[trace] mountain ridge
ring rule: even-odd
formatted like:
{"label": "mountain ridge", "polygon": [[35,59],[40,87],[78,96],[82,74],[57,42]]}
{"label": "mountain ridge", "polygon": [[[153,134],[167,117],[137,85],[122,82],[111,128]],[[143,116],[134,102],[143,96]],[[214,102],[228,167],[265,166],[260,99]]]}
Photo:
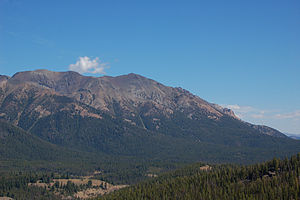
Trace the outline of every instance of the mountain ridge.
{"label": "mountain ridge", "polygon": [[[78,101],[111,114],[115,115],[116,112],[112,105],[114,101],[118,102],[123,110],[128,111],[123,113],[125,119],[132,121],[132,115],[136,115],[139,107],[152,107],[148,110],[148,114],[155,113],[162,111],[165,116],[169,116],[176,110],[185,111],[191,119],[194,114],[195,106],[207,114],[209,118],[216,120],[224,115],[239,119],[230,108],[224,108],[216,104],[209,103],[197,96],[184,89],[165,86],[160,83],[137,74],[131,73],[124,75],[114,77],[110,76],[94,77],[88,76],[84,76],[76,72],[69,71],[65,72],[56,72],[45,70],[36,70],[32,71],[18,72],[11,77],[1,76],[0,81],[3,87],[4,83],[15,85],[27,83],[45,89],[49,89],[46,93],[52,93],[57,95],[61,95],[76,99]],[[249,125],[255,127],[262,133],[272,135],[279,137],[285,137],[280,132],[265,128],[264,129],[258,125]]]}
{"label": "mountain ridge", "polygon": [[[37,71],[18,72],[7,82],[17,83],[24,82],[29,82],[44,86],[49,88],[60,94],[75,98],[80,101],[96,108],[109,111],[111,109],[108,104],[110,100],[120,101],[122,105],[126,109],[132,109],[130,105],[132,102],[141,103],[151,100],[154,104],[154,106],[163,105],[165,109],[168,109],[170,102],[174,108],[174,102],[166,97],[174,95],[180,95],[183,93],[188,94],[190,98],[192,94],[179,88],[173,88],[165,86],[157,82],[139,75],[131,73],[127,75],[123,75],[115,77],[104,76],[102,77],[88,77],[80,75],[79,73],[70,71],[66,72],[53,72],[45,70],[35,70]],[[220,112],[210,107],[208,103],[199,98],[197,103],[205,108],[215,114],[220,115]],[[188,104],[186,105],[189,106],[187,101],[184,98],[182,103]],[[81,90],[77,91],[79,87]]]}

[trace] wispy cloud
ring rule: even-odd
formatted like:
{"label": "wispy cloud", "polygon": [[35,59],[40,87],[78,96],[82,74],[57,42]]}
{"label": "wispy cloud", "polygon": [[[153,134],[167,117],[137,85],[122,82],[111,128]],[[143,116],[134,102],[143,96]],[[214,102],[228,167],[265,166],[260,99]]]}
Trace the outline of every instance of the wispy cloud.
{"label": "wispy cloud", "polygon": [[255,119],[262,119],[266,117],[263,113],[259,114],[252,114],[251,117]]}
{"label": "wispy cloud", "polygon": [[250,106],[243,106],[235,104],[236,105],[221,105],[234,111],[237,116],[242,119],[287,119],[300,120],[300,110],[296,110],[291,112],[286,112],[278,110],[265,110],[257,108]]}
{"label": "wispy cloud", "polygon": [[275,117],[279,119],[289,119],[300,120],[300,110],[295,110],[297,111],[286,113],[276,114]]}
{"label": "wispy cloud", "polygon": [[94,59],[92,59],[86,56],[82,57],[79,57],[76,63],[74,64],[70,64],[69,66],[69,70],[75,71],[83,74],[84,73],[102,74],[106,74],[105,69],[109,68],[109,67],[108,63],[104,63],[100,61],[98,57],[97,57]]}
{"label": "wispy cloud", "polygon": [[241,108],[240,106],[235,104],[236,105],[226,105],[224,106],[230,109],[234,109],[237,110]]}
{"label": "wispy cloud", "polygon": [[230,109],[233,110],[236,115],[240,118],[251,117],[251,118],[260,119],[264,118],[267,111],[265,110],[258,109],[251,106],[243,106],[235,104],[236,105],[222,105],[222,106]]}
{"label": "wispy cloud", "polygon": [[35,44],[40,45],[45,47],[49,47],[51,48],[55,47],[55,46],[54,42],[40,35],[35,35],[37,34],[31,35],[29,35],[23,32],[7,31],[6,29],[5,33],[9,35],[11,37],[16,38],[14,39],[28,40]]}
{"label": "wispy cloud", "polygon": [[299,134],[300,136],[300,109],[296,108],[295,109],[291,111],[276,109],[261,109],[251,106],[244,106],[235,104],[233,105],[222,105],[222,106],[233,110],[236,115],[241,119],[251,123],[257,124],[261,124],[269,126],[277,129],[283,131],[281,132]]}
{"label": "wispy cloud", "polygon": [[51,41],[43,37],[36,35],[34,36],[33,37],[32,41],[36,44],[48,47],[54,47],[54,43]]}

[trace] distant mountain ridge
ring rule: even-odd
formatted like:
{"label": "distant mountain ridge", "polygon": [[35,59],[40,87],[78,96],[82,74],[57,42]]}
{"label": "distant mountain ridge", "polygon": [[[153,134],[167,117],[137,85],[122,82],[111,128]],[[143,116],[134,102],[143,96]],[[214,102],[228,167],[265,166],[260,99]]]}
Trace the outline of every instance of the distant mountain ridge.
{"label": "distant mountain ridge", "polygon": [[17,72],[13,77],[0,76],[0,118],[31,133],[48,142],[75,150],[98,153],[114,156],[127,156],[149,160],[171,160],[175,162],[207,161],[212,162],[228,162],[247,163],[265,160],[278,156],[282,157],[296,153],[300,150],[300,143],[287,137],[278,131],[269,127],[250,124],[239,119],[235,116],[232,110],[208,102],[184,89],[169,87],[155,81],[133,73],[115,77],[106,76],[100,77],[83,76],[76,72],[54,72],[46,70]]}
{"label": "distant mountain ridge", "polygon": [[291,138],[298,140],[300,140],[300,134],[296,134],[286,133],[284,134]]}

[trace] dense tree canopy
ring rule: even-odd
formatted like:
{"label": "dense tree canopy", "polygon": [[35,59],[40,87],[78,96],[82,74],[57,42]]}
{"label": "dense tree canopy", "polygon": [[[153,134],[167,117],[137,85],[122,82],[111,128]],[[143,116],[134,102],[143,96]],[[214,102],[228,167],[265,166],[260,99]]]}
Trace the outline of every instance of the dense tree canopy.
{"label": "dense tree canopy", "polygon": [[220,165],[214,165],[211,169],[205,170],[201,168],[201,164],[196,164],[174,172],[166,174],[152,180],[141,183],[121,190],[101,198],[106,200],[111,199],[198,199],[273,199],[299,199],[300,195],[299,181],[300,173],[300,153],[288,159],[281,160],[277,159],[264,163],[248,166]]}

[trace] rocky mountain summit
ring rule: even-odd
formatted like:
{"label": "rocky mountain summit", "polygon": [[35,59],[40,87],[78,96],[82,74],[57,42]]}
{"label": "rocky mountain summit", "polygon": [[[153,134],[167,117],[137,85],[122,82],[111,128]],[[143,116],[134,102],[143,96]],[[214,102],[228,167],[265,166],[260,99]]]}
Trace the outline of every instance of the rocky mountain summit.
{"label": "rocky mountain summit", "polygon": [[218,117],[222,116],[224,114],[199,97],[193,95],[187,91],[180,88],[174,88],[165,86],[155,81],[133,73],[126,75],[114,77],[106,76],[97,78],[95,77],[87,77],[75,72],[53,72],[45,70],[35,70],[37,71],[20,72],[16,74],[11,78],[7,80],[9,86],[17,86],[21,84],[29,84],[46,90],[48,89],[58,94],[73,98],[92,107],[106,111],[112,114],[116,113],[113,104],[118,103],[121,107],[122,110],[134,113],[140,108],[151,104],[152,108],[149,112],[162,112],[167,115],[172,113],[173,110],[182,110],[192,112],[192,108],[200,109],[208,114]]}

